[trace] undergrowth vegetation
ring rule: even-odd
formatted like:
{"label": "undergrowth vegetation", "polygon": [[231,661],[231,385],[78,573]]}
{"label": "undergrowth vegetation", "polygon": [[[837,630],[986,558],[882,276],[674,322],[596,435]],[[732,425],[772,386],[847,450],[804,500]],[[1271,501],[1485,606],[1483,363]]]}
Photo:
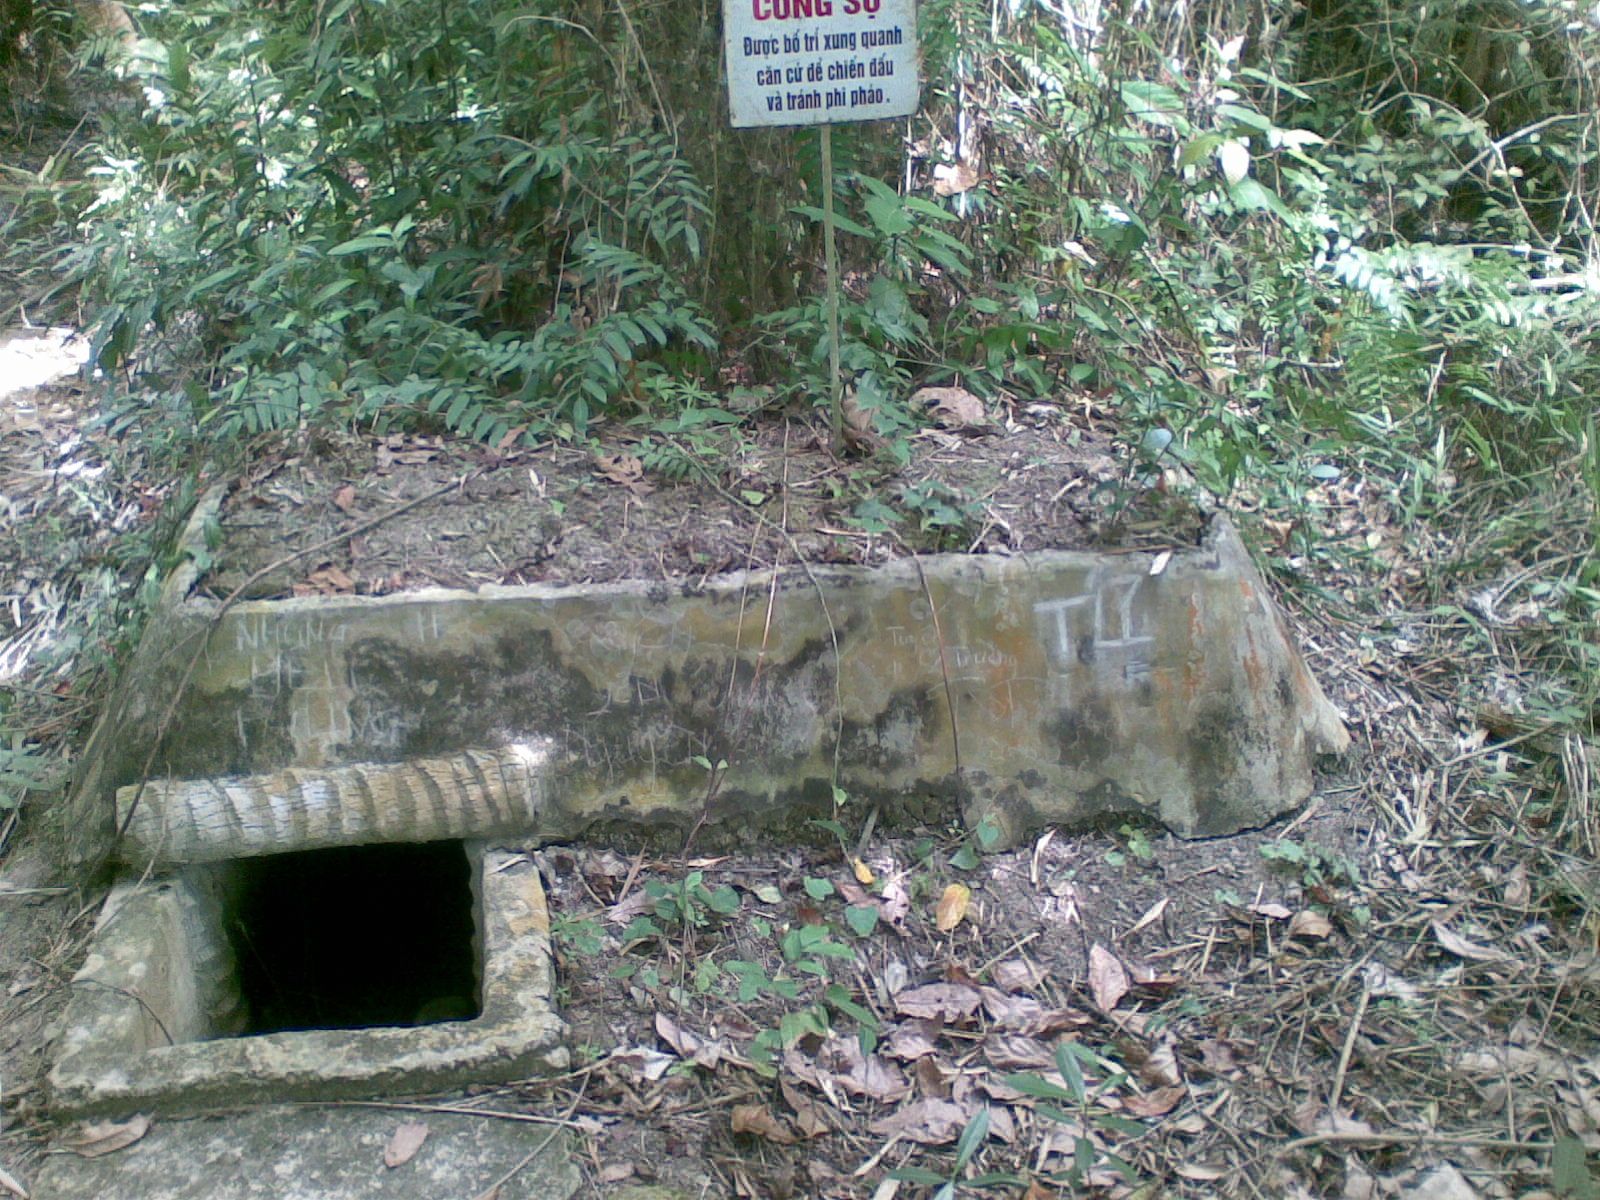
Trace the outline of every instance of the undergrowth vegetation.
{"label": "undergrowth vegetation", "polygon": [[[925,110],[903,130],[840,126],[836,185],[846,270],[841,356],[867,418],[892,441],[916,426],[905,399],[917,384],[957,382],[992,400],[1020,404],[1087,395],[1115,410],[1130,445],[1161,429],[1164,465],[1182,464],[1205,489],[1297,517],[1338,479],[1381,479],[1401,523],[1453,504],[1454,489],[1521,478],[1583,453],[1595,377],[1596,27],[1567,4],[1214,8],[1164,22],[1116,9],[1072,18],[1026,2],[995,13],[968,0],[937,0],[922,10]],[[27,234],[77,215],[82,239],[48,267],[81,284],[97,362],[117,386],[118,426],[184,457],[259,433],[329,426],[442,428],[478,440],[586,436],[596,420],[722,409],[727,379],[753,378],[803,405],[826,395],[816,142],[812,131],[732,132],[723,127],[717,23],[709,13],[599,6],[572,15],[458,0],[348,1],[267,7],[145,5],[136,39],[107,58],[123,79],[70,186],[56,158],[34,173],[9,171],[11,260],[40,248]]]}

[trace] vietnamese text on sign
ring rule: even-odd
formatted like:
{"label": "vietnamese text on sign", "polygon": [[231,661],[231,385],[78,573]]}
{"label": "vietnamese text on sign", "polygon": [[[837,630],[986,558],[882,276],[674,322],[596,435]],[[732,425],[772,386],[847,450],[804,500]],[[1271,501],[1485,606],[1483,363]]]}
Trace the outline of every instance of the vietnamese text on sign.
{"label": "vietnamese text on sign", "polygon": [[878,119],[908,115],[917,109],[918,87],[914,0],[724,0],[725,45],[732,124],[736,126],[815,124]]}

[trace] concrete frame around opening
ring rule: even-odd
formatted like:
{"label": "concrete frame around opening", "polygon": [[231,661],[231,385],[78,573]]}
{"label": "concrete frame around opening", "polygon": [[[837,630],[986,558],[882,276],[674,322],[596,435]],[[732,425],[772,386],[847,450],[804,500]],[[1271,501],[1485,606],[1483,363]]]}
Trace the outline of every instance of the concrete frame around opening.
{"label": "concrete frame around opening", "polygon": [[237,997],[230,951],[223,933],[214,867],[198,867],[116,885],[103,910],[86,961],[76,976],[49,1085],[54,1110],[63,1116],[158,1111],[167,1115],[278,1101],[338,1099],[441,1090],[471,1082],[501,1082],[564,1070],[570,1062],[562,1023],[554,1008],[548,908],[535,864],[522,851],[479,842],[466,845],[475,882],[481,943],[482,1014],[473,1020],[403,1027],[313,1030],[230,1038],[227,1028]]}

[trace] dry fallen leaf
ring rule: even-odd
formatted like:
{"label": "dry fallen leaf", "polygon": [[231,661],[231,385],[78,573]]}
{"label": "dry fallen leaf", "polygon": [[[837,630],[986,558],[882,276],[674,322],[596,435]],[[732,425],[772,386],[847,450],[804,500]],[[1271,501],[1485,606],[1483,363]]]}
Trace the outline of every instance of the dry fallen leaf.
{"label": "dry fallen leaf", "polygon": [[661,1079],[669,1068],[677,1061],[676,1057],[645,1046],[619,1047],[613,1050],[607,1061],[633,1071],[640,1077],[649,1082],[655,1082]]}
{"label": "dry fallen leaf", "polygon": [[840,411],[841,417],[841,432],[846,443],[853,449],[864,452],[874,452],[884,445],[884,439],[878,434],[873,417],[874,410],[860,405],[853,387],[845,389],[841,397]]}
{"label": "dry fallen leaf", "polygon": [[837,1089],[887,1102],[899,1101],[911,1092],[911,1086],[901,1071],[878,1054],[864,1054],[856,1037],[845,1038],[836,1034],[830,1036],[818,1050],[814,1060],[797,1049],[786,1050],[783,1061],[785,1069],[794,1077],[835,1099]]}
{"label": "dry fallen leaf", "polygon": [[966,885],[959,883],[951,883],[946,887],[936,908],[936,928],[941,932],[950,932],[956,928],[966,916],[970,905],[971,891]]}
{"label": "dry fallen leaf", "polygon": [[919,388],[910,399],[911,405],[925,407],[940,425],[950,428],[965,428],[987,425],[987,417],[981,400],[969,391],[958,387],[930,387]]}
{"label": "dry fallen leaf", "polygon": [[1044,1016],[1044,1006],[1037,1000],[1029,996],[1008,994],[994,987],[981,987],[980,991],[985,1009],[997,1029],[1027,1033],[1039,1028]]}
{"label": "dry fallen leaf", "polygon": [[356,580],[341,568],[333,564],[328,564],[313,573],[308,579],[309,583],[340,593],[353,593],[356,589]]}
{"label": "dry fallen leaf", "polygon": [[1313,910],[1306,909],[1295,913],[1289,924],[1287,932],[1289,937],[1319,940],[1328,938],[1332,932],[1331,922],[1323,915]]}
{"label": "dry fallen leaf", "polygon": [[714,1070],[723,1058],[726,1047],[721,1040],[708,1041],[689,1031],[683,1029],[665,1013],[656,1013],[654,1024],[658,1036],[684,1059],[708,1070]]}
{"label": "dry fallen leaf", "polygon": [[910,898],[902,876],[886,879],[878,901],[880,917],[890,925],[900,926],[909,912]]}
{"label": "dry fallen leaf", "polygon": [[147,1116],[140,1114],[121,1122],[110,1121],[86,1122],[78,1125],[62,1139],[61,1145],[66,1149],[85,1158],[96,1158],[122,1149],[140,1140],[150,1130],[151,1122]]}
{"label": "dry fallen leaf", "polygon": [[907,1105],[899,1110],[869,1125],[870,1132],[881,1135],[898,1135],[923,1144],[936,1145],[954,1141],[966,1125],[969,1114],[962,1106],[947,1100],[928,1098]]}
{"label": "dry fallen leaf", "polygon": [[356,495],[356,488],[352,485],[346,484],[335,491],[332,496],[332,501],[336,507],[347,513],[351,512],[354,507]]}
{"label": "dry fallen leaf", "polygon": [[1187,1094],[1187,1086],[1181,1085],[1160,1088],[1141,1096],[1126,1096],[1123,1101],[1125,1110],[1132,1116],[1143,1118],[1163,1116],[1170,1112]]}
{"label": "dry fallen leaf", "polygon": [[778,1144],[788,1145],[796,1142],[796,1137],[784,1122],[763,1105],[755,1104],[741,1104],[733,1107],[730,1119],[732,1132],[753,1134]]}
{"label": "dry fallen leaf", "polygon": [[1479,1194],[1453,1164],[1443,1163],[1431,1171],[1416,1183],[1401,1193],[1402,1200],[1478,1200]]}
{"label": "dry fallen leaf", "polygon": [[1304,1135],[1331,1134],[1337,1136],[1368,1136],[1374,1133],[1373,1127],[1365,1121],[1349,1116],[1342,1112],[1332,1112],[1325,1110],[1317,1100],[1309,1100],[1290,1113],[1290,1123]]}
{"label": "dry fallen leaf", "polygon": [[979,173],[973,166],[963,163],[937,164],[932,169],[933,183],[933,190],[936,196],[945,197],[961,193],[974,187],[979,179]]}
{"label": "dry fallen leaf", "polygon": [[985,1037],[982,1044],[984,1056],[989,1065],[999,1071],[1039,1070],[1051,1067],[1054,1062],[1054,1053],[1050,1046],[1033,1037],[1013,1034],[992,1034]]}
{"label": "dry fallen leaf", "polygon": [[1175,1053],[1174,1040],[1169,1033],[1151,1046],[1131,1039],[1121,1044],[1125,1059],[1135,1070],[1140,1080],[1148,1086],[1154,1088],[1166,1088],[1183,1084],[1183,1074]]}
{"label": "dry fallen leaf", "polygon": [[1249,905],[1247,911],[1271,920],[1288,920],[1292,915],[1287,907],[1279,903],[1267,901],[1258,901]]}
{"label": "dry fallen leaf", "polygon": [[644,478],[644,465],[636,455],[620,454],[597,454],[595,461],[597,469],[603,477],[626,488],[636,496],[641,497],[650,493],[653,489]]}
{"label": "dry fallen leaf", "polygon": [[1114,1010],[1130,988],[1131,984],[1126,970],[1118,959],[1097,942],[1091,948],[1089,956],[1089,985],[1096,1004],[1101,1010],[1108,1013]]}
{"label": "dry fallen leaf", "polygon": [[[929,1030],[922,1021],[899,1023],[892,1027],[882,1045],[885,1054],[903,1061],[912,1061],[937,1053],[937,1047]],[[938,1029],[937,1025],[929,1022],[933,1029]]]}
{"label": "dry fallen leaf", "polygon": [[1039,987],[1043,981],[1043,973],[1035,964],[1020,958],[999,961],[991,970],[991,979],[997,987],[1007,991],[1020,991]]}
{"label": "dry fallen leaf", "polygon": [[948,1024],[959,1022],[971,1017],[981,1003],[981,996],[977,989],[965,985],[942,983],[934,983],[901,992],[894,997],[895,1009],[903,1015],[924,1018],[936,1018]]}
{"label": "dry fallen leaf", "polygon": [[1130,938],[1156,922],[1162,917],[1169,904],[1169,898],[1163,896],[1151,906],[1129,930],[1123,937]]}
{"label": "dry fallen leaf", "polygon": [[795,1124],[804,1138],[813,1138],[832,1132],[835,1127],[825,1108],[810,1099],[785,1078],[779,1077],[780,1088],[786,1102],[793,1111]]}
{"label": "dry fallen leaf", "polygon": [[1436,920],[1431,926],[1441,946],[1449,952],[1461,958],[1478,961],[1498,961],[1506,957],[1505,953],[1497,949],[1472,942],[1454,932]]}
{"label": "dry fallen leaf", "polygon": [[1507,904],[1515,908],[1524,908],[1528,906],[1531,896],[1531,890],[1526,865],[1518,862],[1507,875],[1504,887],[1504,899]]}
{"label": "dry fallen leaf", "polygon": [[402,1122],[391,1137],[383,1153],[383,1161],[386,1168],[392,1169],[400,1167],[411,1160],[419,1150],[429,1135],[429,1127],[424,1121]]}

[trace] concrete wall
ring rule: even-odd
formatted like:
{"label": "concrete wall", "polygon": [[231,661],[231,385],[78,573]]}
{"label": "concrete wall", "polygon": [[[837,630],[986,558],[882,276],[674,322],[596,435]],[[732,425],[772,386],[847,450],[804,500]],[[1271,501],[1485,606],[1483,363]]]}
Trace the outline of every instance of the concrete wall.
{"label": "concrete wall", "polygon": [[[597,821],[735,822],[738,827],[828,805],[835,780],[854,797],[959,799],[968,821],[991,819],[1007,839],[1046,822],[1081,822],[1112,813],[1144,813],[1184,835],[1221,834],[1262,823],[1308,796],[1314,755],[1344,748],[1347,735],[1302,662],[1234,531],[1219,519],[1201,547],[1171,553],[939,556],[872,569],[813,569],[721,577],[699,587],[657,584],[515,588],[243,603],[221,615],[197,598],[175,602],[153,626],[78,796],[87,824],[105,836],[116,789],[131,861],[211,859],[317,845],[506,833],[568,838]],[[205,646],[144,789],[136,781],[174,679],[201,645]]]}

